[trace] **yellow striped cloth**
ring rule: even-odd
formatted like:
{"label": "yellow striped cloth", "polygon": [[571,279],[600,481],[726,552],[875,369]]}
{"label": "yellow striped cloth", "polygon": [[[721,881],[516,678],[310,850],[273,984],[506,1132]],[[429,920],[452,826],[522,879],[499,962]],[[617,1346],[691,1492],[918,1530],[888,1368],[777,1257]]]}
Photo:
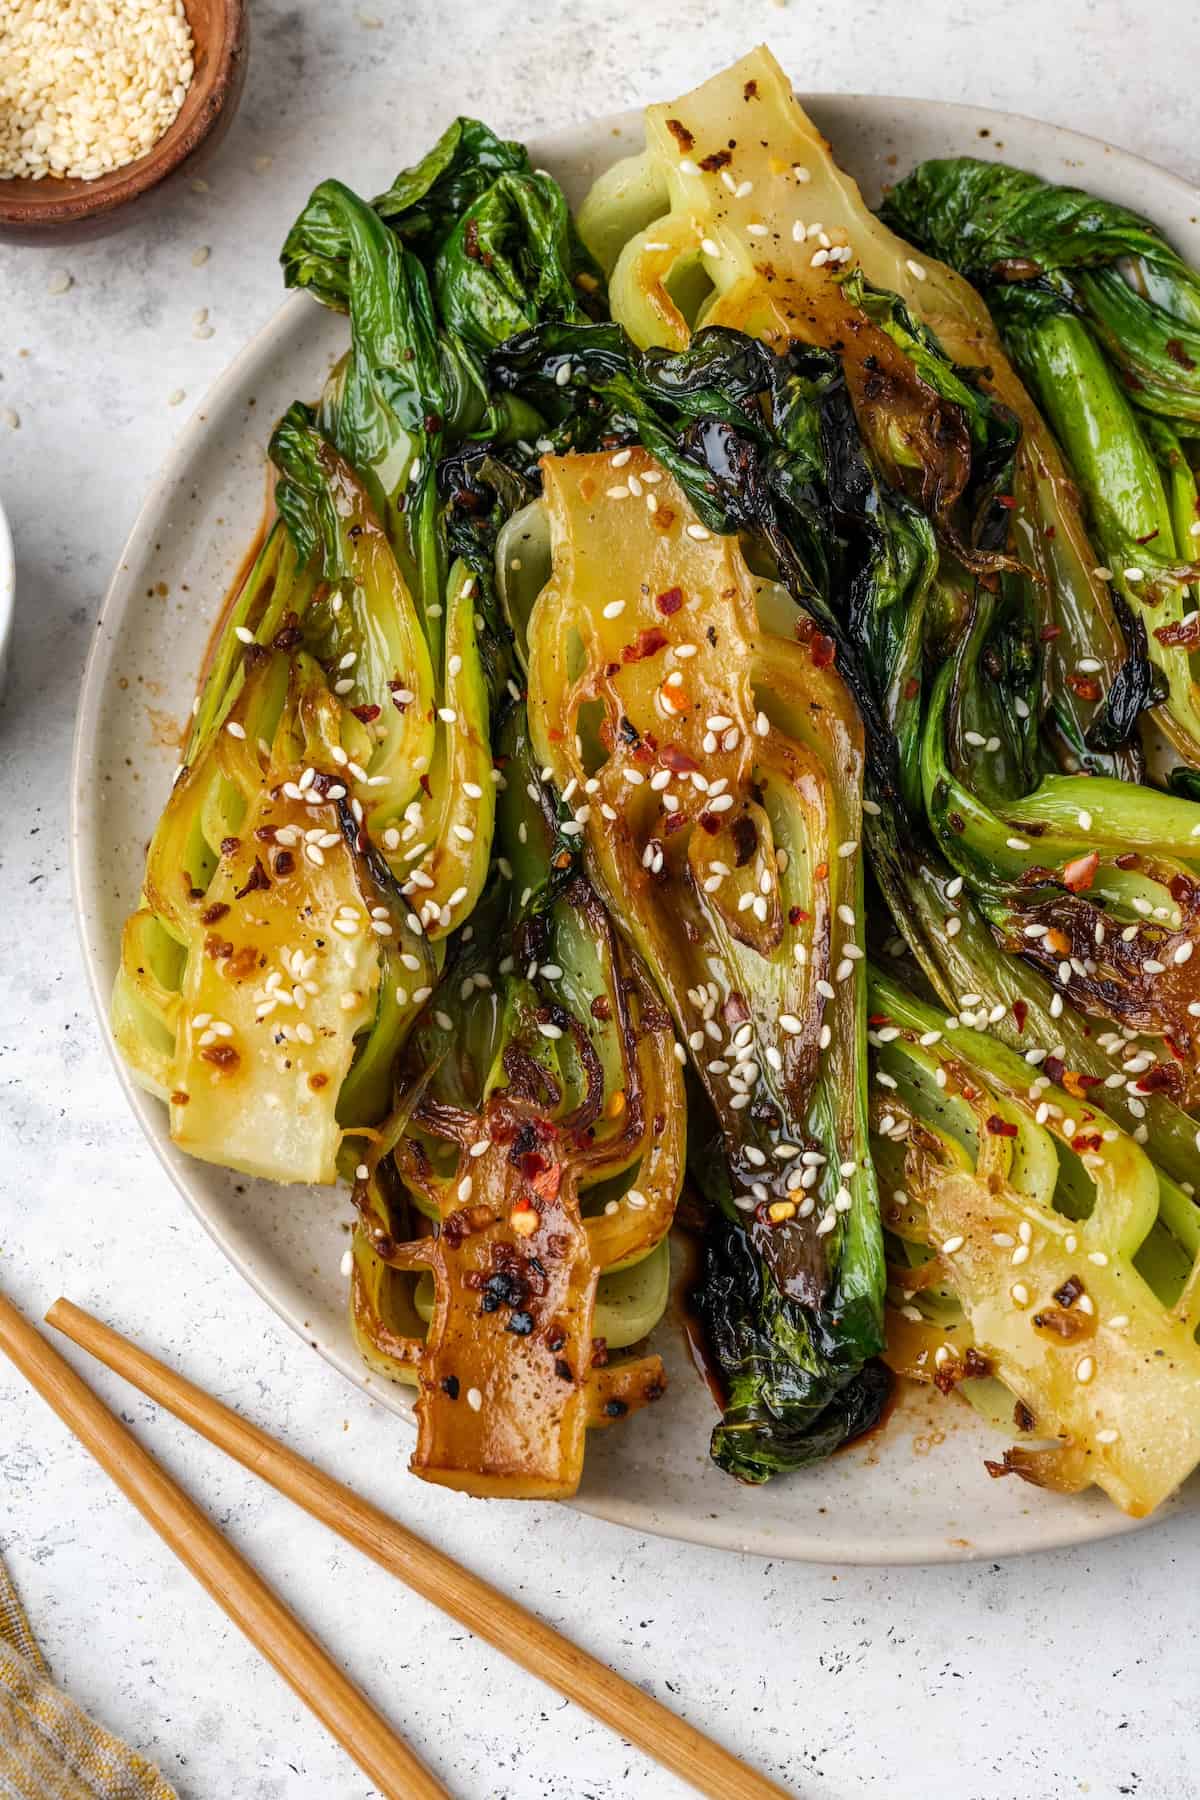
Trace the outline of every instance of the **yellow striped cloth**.
{"label": "yellow striped cloth", "polygon": [[154,1766],[93,1722],[51,1682],[47,1666],[4,1565],[0,1561],[0,1800],[178,1800],[175,1793]]}

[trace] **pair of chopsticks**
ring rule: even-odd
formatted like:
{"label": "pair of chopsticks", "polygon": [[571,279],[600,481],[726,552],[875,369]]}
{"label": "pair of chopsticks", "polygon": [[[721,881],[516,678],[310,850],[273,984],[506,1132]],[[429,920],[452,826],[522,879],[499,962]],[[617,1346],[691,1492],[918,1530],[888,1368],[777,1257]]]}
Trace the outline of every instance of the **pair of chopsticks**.
{"label": "pair of chopsticks", "polygon": [[[781,1800],[787,1793],[508,1597],[116,1332],[63,1298],[46,1314],[47,1322],[438,1607],[714,1800]],[[124,1427],[50,1343],[0,1293],[0,1347],[176,1554],[389,1800],[434,1800],[448,1793],[218,1528]]]}

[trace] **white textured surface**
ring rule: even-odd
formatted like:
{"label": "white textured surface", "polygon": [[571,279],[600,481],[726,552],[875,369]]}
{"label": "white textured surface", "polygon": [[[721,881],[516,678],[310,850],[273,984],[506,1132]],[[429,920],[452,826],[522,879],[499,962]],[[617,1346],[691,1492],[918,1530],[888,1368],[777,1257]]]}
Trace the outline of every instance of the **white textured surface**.
{"label": "white textured surface", "polygon": [[[11,922],[0,964],[0,1284],[34,1312],[61,1290],[93,1307],[422,1530],[812,1800],[876,1794],[981,1800],[1084,1794],[1182,1800],[1196,1793],[1191,1640],[1170,1625],[1200,1574],[1194,1527],[1183,1520],[1120,1542],[1003,1565],[877,1572],[776,1565],[643,1539],[562,1510],[490,1508],[423,1489],[403,1475],[409,1433],[304,1350],[231,1273],[172,1192],[125,1111],[82,990],[65,870],[66,765],[77,680],[105,582],[154,467],[210,379],[279,303],[273,258],[282,229],[319,175],[338,172],[368,191],[423,147],[454,110],[473,111],[515,135],[679,90],[765,36],[805,87],[935,94],[1059,118],[1198,176],[1181,7],[1013,0],[1006,6],[746,5],[722,11],[696,4],[544,7],[537,25],[514,0],[410,6],[320,0],[291,10],[260,0],[243,111],[207,174],[211,189],[94,246],[58,251],[0,249],[0,484],[18,541],[18,619],[10,688],[0,708],[0,787],[8,804],[0,867]],[[58,1674],[76,1698],[159,1760],[186,1800],[358,1800],[371,1790],[35,1400],[0,1368],[0,1541]],[[490,1654],[113,1380],[96,1382],[318,1631],[459,1795],[608,1800],[685,1791],[598,1726]],[[193,314],[208,306],[215,335],[193,339]],[[60,267],[75,278],[66,294],[48,292]]]}

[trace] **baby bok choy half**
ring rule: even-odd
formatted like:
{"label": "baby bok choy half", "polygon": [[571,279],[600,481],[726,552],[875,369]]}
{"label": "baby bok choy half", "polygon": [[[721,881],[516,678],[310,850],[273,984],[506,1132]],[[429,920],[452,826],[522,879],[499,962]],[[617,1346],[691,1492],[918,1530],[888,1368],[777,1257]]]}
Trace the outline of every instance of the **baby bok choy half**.
{"label": "baby bok choy half", "polygon": [[[272,440],[281,513],[296,529],[274,529],[224,623],[172,792],[148,851],[141,906],[126,923],[113,1005],[114,1036],[138,1078],[169,1102],[172,1138],[192,1154],[277,1181],[333,1181],[343,1129],[371,1123],[390,1103],[390,1064],[418,1008],[395,999],[402,958],[419,970],[415,991],[435,979],[437,954],[382,852],[380,820],[400,814],[418,783],[416,765],[430,752],[429,667],[411,596],[366,493],[352,470],[294,408]],[[411,688],[414,704],[400,711],[394,703],[394,682]]]}
{"label": "baby bok choy half", "polygon": [[1078,1093],[1048,1082],[1035,1101],[1028,1092],[1028,1065],[986,1033],[945,1024],[941,1011],[918,1001],[892,978],[874,970],[869,978],[873,1052],[872,1147],[885,1196],[890,1298],[887,1360],[905,1375],[964,1393],[987,1417],[1019,1438],[988,1470],[997,1476],[1015,1473],[1037,1485],[1071,1493],[1095,1482],[1131,1515],[1145,1515],[1170,1494],[1200,1461],[1200,1217],[1194,1204],[1136,1143]]}
{"label": "baby bok choy half", "polygon": [[395,1110],[365,1147],[353,1187],[360,1218],[355,1234],[352,1312],[358,1340],[370,1365],[396,1379],[418,1382],[418,1439],[411,1467],[427,1480],[490,1495],[561,1498],[574,1492],[582,1469],[585,1428],[611,1423],[662,1394],[666,1382],[659,1357],[616,1354],[649,1332],[667,1303],[669,1230],[684,1170],[685,1124],[682,1079],[669,1018],[636,954],[618,936],[582,868],[572,818],[531,752],[524,706],[513,702],[497,738],[506,783],[500,797],[494,876],[470,923],[450,938],[442,982],[407,1044],[398,1068]]}
{"label": "baby bok choy half", "polygon": [[713,1209],[697,1303],[728,1400],[711,1445],[716,1462],[745,1481],[759,1481],[817,1458],[876,1419],[888,1386],[872,1359],[881,1346],[881,1258],[875,1184],[865,1139],[860,723],[843,682],[810,650],[759,633],[753,579],[734,536],[706,528],[676,477],[639,445],[542,462],[553,571],[529,618],[529,717],[534,746],[574,814],[590,875],[625,938],[646,963],[690,1052],[692,1172]]}
{"label": "baby bok choy half", "polygon": [[1121,206],[1001,164],[958,158],[924,163],[891,190],[883,212],[892,225],[966,275],[985,295],[1001,335],[1055,433],[1078,481],[1101,558],[1096,574],[1111,587],[1119,616],[1153,671],[1154,721],[1167,746],[1170,778],[1180,791],[1200,797],[1200,694],[1195,683],[1200,636],[1194,584],[1200,580],[1200,511],[1195,474],[1200,418],[1200,278],[1149,222]]}

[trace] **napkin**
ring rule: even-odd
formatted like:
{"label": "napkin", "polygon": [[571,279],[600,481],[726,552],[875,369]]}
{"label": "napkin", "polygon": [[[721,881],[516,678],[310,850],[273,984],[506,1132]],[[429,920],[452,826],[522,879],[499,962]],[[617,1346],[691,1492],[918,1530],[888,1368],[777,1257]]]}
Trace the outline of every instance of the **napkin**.
{"label": "napkin", "polygon": [[178,1800],[175,1793],[155,1767],[96,1724],[52,1684],[48,1668],[5,1567],[0,1560],[0,1800]]}

